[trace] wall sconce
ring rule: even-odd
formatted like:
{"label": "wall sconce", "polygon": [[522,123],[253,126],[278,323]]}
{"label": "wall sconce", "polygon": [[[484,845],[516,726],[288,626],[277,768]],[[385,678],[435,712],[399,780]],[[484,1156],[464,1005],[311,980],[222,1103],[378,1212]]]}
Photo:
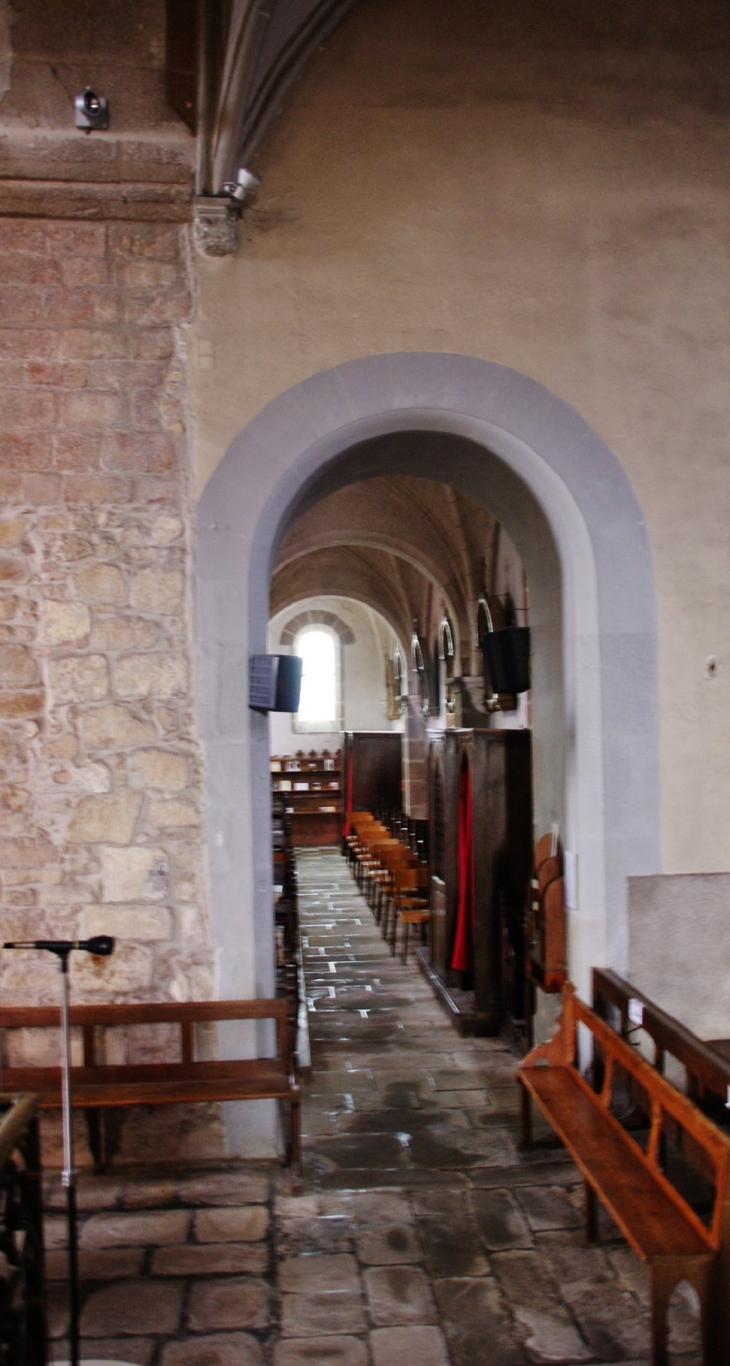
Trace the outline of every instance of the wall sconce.
{"label": "wall sconce", "polygon": [[108,101],[89,87],[74,97],[75,118],[75,126],[87,133],[96,130],[108,130],[110,115]]}

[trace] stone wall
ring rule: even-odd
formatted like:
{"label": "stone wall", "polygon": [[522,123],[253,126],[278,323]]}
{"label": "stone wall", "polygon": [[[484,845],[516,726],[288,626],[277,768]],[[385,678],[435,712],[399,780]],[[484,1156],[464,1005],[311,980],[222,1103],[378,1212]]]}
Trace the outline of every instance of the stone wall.
{"label": "stone wall", "polygon": [[[0,492],[0,822],[1,938],[114,934],[120,942],[111,960],[78,957],[73,964],[74,999],[203,998],[213,992],[211,941],[203,881],[205,868],[200,761],[195,718],[189,587],[189,478],[185,404],[186,368],[182,327],[191,317],[193,304],[185,228],[170,223],[0,220],[0,274],[2,278]],[[5,1003],[57,1001],[56,963],[48,954],[6,954],[0,958],[0,988]]]}

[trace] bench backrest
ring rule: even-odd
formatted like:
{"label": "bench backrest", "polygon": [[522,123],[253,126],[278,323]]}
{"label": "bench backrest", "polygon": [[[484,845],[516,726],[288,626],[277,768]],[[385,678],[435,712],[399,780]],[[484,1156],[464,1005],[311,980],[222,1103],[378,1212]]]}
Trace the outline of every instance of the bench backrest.
{"label": "bench backrest", "polygon": [[666,1054],[671,1055],[684,1066],[687,1076],[687,1091],[691,1092],[699,1086],[708,1089],[726,1101],[730,1098],[730,1063],[678,1021],[669,1015],[623,977],[609,970],[594,968],[592,974],[593,1009],[603,1017],[607,1002],[619,1013],[621,1034],[625,1035],[633,1027],[629,1017],[629,1002],[636,1001],[640,1002],[642,1018],[640,1028],[648,1034],[655,1044],[655,1065],[659,1071],[664,1072]]}
{"label": "bench backrest", "polygon": [[[722,1132],[588,1006],[577,997],[572,983],[567,983],[563,992],[563,1008],[558,1032],[549,1043],[532,1050],[522,1065],[535,1066],[542,1061],[574,1069],[586,1091],[591,1089],[579,1072],[577,1056],[578,1025],[584,1026],[599,1047],[603,1062],[603,1079],[598,1101],[608,1111],[611,1103],[613,1082],[617,1073],[623,1073],[634,1081],[647,1099],[650,1125],[646,1151],[634,1140],[637,1151],[670,1197],[713,1251],[719,1248],[723,1224],[727,1220],[728,1176],[730,1172],[730,1142]],[[665,1126],[674,1131],[693,1165],[711,1172],[714,1186],[713,1214],[708,1227],[662,1171],[662,1139]],[[633,1137],[627,1129],[627,1139]]]}
{"label": "bench backrest", "polygon": [[[290,1068],[293,1063],[288,1018],[288,1001],[284,998],[260,998],[262,999],[194,1002],[110,1003],[70,1006],[70,1025],[82,1027],[84,1067],[97,1066],[95,1029],[105,1027],[169,1023],[179,1024],[181,1033],[181,1061],[191,1064],[194,1060],[193,1034],[194,1026],[199,1023],[248,1020],[275,1019],[277,1028],[277,1056]],[[0,1007],[0,1029],[60,1027],[60,1006]]]}

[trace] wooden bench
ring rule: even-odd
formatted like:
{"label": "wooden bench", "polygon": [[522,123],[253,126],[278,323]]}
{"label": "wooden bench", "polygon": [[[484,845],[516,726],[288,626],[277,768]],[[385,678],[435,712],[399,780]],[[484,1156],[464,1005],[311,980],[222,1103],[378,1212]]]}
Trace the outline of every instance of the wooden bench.
{"label": "wooden bench", "polygon": [[661,1008],[626,979],[610,970],[594,968],[592,972],[592,993],[593,1009],[610,1024],[609,1014],[612,1007],[618,1032],[625,1038],[640,1030],[650,1037],[654,1046],[654,1064],[659,1072],[664,1073],[668,1056],[673,1058],[683,1067],[686,1094],[703,1109],[726,1122],[727,1118],[726,1104],[730,1099],[730,1059],[719,1051],[716,1042],[702,1040]]}
{"label": "wooden bench", "polygon": [[[103,1134],[98,1111],[121,1106],[199,1103],[268,1099],[278,1100],[281,1108],[288,1107],[287,1159],[298,1175],[301,1171],[300,1093],[293,1060],[286,999],[261,999],[257,1000],[180,1003],[98,1004],[70,1006],[70,1024],[81,1028],[83,1040],[83,1064],[71,1068],[72,1104],[87,1111],[91,1152],[97,1165],[101,1164]],[[202,1060],[195,1057],[195,1025],[220,1022],[253,1021],[276,1020],[276,1053],[273,1057]],[[98,1031],[117,1027],[176,1024],[180,1032],[180,1058],[175,1061],[114,1064],[100,1060]],[[61,1075],[60,1066],[20,1065],[0,1068],[0,1098],[26,1091],[43,1092],[43,1109],[61,1107]],[[60,1008],[50,1007],[0,1007],[0,1030],[59,1028]]]}
{"label": "wooden bench", "polygon": [[[697,1290],[701,1305],[705,1366],[727,1362],[730,1321],[730,1142],[703,1114],[576,996],[573,985],[566,983],[558,1030],[550,1041],[533,1049],[518,1067],[518,1075],[528,1107],[532,1097],[578,1165],[585,1182],[587,1235],[590,1242],[597,1238],[596,1198],[600,1199],[638,1256],[649,1264],[650,1276],[652,1366],[667,1366],[666,1306],[676,1286],[684,1279]],[[667,1136],[685,1160],[713,1182],[712,1214],[706,1224],[669,1178],[661,1163]],[[643,1096],[648,1119],[645,1151],[636,1135],[624,1128],[610,1108],[615,1078],[630,1078],[635,1093]],[[594,1092],[577,1067],[576,1041],[579,1025],[588,1031],[603,1060],[603,1081],[600,1093]]]}

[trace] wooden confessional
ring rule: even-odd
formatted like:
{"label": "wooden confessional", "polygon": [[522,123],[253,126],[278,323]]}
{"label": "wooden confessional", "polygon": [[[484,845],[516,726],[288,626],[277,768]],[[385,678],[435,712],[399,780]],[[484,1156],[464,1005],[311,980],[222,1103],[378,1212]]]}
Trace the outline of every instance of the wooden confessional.
{"label": "wooden confessional", "polygon": [[[431,741],[430,772],[432,936],[428,962],[432,983],[464,1032],[494,1035],[508,1019],[523,1016],[525,960],[524,925],[525,899],[532,863],[531,735],[528,730],[448,730]],[[465,934],[459,924],[460,884],[460,801],[462,808],[462,846],[464,842],[464,807],[469,778],[471,790],[471,856],[473,860],[473,929]],[[460,948],[460,968],[453,967],[455,944]],[[462,847],[462,900],[464,895],[465,851]]]}

